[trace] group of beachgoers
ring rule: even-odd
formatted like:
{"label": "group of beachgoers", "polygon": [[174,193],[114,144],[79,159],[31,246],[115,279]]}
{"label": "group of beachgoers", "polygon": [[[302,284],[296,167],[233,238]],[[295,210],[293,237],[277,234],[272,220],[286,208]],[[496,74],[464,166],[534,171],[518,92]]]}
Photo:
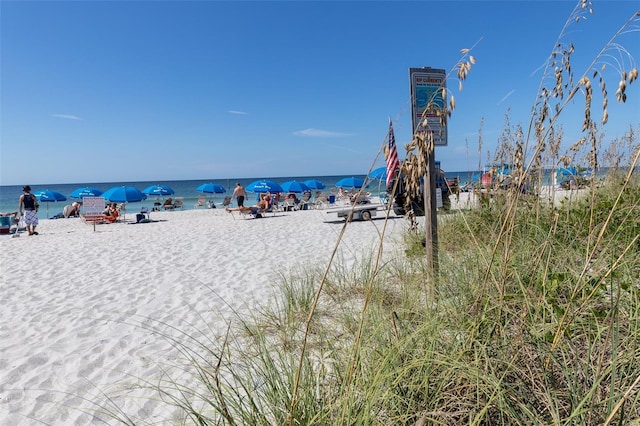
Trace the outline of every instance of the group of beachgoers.
{"label": "group of beachgoers", "polygon": [[[279,203],[281,194],[277,193],[272,195],[270,192],[260,193],[258,202],[254,205],[250,206],[243,205],[247,195],[245,188],[240,183],[236,183],[232,198],[235,198],[237,202],[237,208],[225,208],[228,213],[235,212],[258,214],[267,211]],[[362,204],[369,203],[369,193],[360,193],[356,191],[348,192],[339,186],[337,195],[338,199],[345,200],[352,204]],[[295,193],[289,193],[284,198],[285,202],[289,202],[295,205],[301,202]],[[309,200],[312,192],[308,191],[302,195],[302,200]]]}
{"label": "group of beachgoers", "polygon": [[[35,228],[38,224],[38,201],[35,195],[31,193],[31,189],[29,185],[25,185],[19,199],[19,210],[14,212],[0,213],[0,216],[14,216],[16,228],[23,218],[28,235],[39,235]],[[255,205],[245,207],[244,202],[247,197],[247,193],[244,187],[240,183],[236,183],[232,197],[236,199],[237,204],[237,208],[226,208],[226,211],[230,213],[236,211],[246,213],[258,214],[269,210],[274,204],[279,202],[280,194],[272,194],[268,192],[259,194],[259,199]],[[101,215],[108,222],[115,222],[119,216],[119,210],[116,203],[108,203]],[[60,217],[68,218],[80,216],[81,202],[74,202],[65,206]],[[338,197],[350,198],[352,202],[360,201],[352,198],[355,194],[348,194],[344,192],[343,188],[339,188]],[[296,204],[300,202],[295,194],[291,193],[284,198]],[[170,197],[163,207],[166,208],[168,203],[173,203]]]}

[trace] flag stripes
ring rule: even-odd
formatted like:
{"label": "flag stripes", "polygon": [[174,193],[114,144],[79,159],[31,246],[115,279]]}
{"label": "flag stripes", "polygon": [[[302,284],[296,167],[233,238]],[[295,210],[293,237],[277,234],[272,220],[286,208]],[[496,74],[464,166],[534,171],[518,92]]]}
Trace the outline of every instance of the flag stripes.
{"label": "flag stripes", "polygon": [[389,118],[388,144],[387,167],[386,183],[386,187],[389,187],[391,181],[394,177],[397,170],[400,166],[400,163],[398,157],[395,140],[392,122]]}

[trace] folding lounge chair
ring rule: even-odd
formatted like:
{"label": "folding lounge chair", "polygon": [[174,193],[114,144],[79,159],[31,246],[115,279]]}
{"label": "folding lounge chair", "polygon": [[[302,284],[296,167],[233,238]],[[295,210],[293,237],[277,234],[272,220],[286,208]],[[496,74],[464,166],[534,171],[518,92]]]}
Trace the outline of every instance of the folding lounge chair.
{"label": "folding lounge chair", "polygon": [[306,210],[311,206],[314,204],[310,201],[312,195],[311,192],[305,192],[300,200],[298,204],[298,209],[301,210]]}
{"label": "folding lounge chair", "polygon": [[220,204],[222,208],[227,207],[231,204],[232,198],[232,196],[225,196],[225,197],[221,204]]}
{"label": "folding lounge chair", "polygon": [[296,204],[294,199],[289,198],[285,198],[283,205],[284,212],[285,211],[290,211],[297,210],[298,208],[298,206]]}
{"label": "folding lounge chair", "polygon": [[195,203],[194,208],[208,206],[207,199],[205,195],[200,195],[198,198],[197,202]]}
{"label": "folding lounge chair", "polygon": [[267,213],[275,213],[274,207],[275,203],[275,195],[270,197],[268,207],[264,209],[257,208],[246,211],[242,211],[241,214],[251,216],[254,218],[261,218]]}
{"label": "folding lounge chair", "polygon": [[83,221],[88,224],[106,224],[113,223],[117,222],[120,216],[117,210],[113,216],[106,215],[102,213],[86,213],[81,215]]}
{"label": "folding lounge chair", "polygon": [[179,209],[183,209],[184,207],[184,197],[178,197],[174,199],[174,204],[173,202],[174,209],[181,208]]}
{"label": "folding lounge chair", "polygon": [[172,198],[168,198],[163,204],[162,208],[165,210],[172,210],[175,208],[174,201]]}
{"label": "folding lounge chair", "polygon": [[314,204],[315,208],[320,209],[322,209],[328,207],[330,203],[329,200],[329,194],[327,193],[321,193],[317,194],[316,199]]}

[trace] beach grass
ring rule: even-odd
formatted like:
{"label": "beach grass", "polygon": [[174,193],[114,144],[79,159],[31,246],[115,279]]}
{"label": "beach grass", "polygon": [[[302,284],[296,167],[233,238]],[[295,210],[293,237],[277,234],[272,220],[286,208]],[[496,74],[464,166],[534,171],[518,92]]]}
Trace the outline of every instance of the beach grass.
{"label": "beach grass", "polygon": [[[223,340],[203,339],[190,333],[169,338],[185,357],[177,378],[169,373],[156,386],[164,401],[183,413],[177,423],[204,425],[421,425],[640,424],[640,189],[638,132],[633,130],[602,152],[597,124],[591,117],[592,92],[589,77],[574,78],[569,63],[574,49],[561,49],[551,55],[561,57],[562,69],[554,68],[551,58],[548,70],[555,78],[552,88],[542,86],[528,128],[505,128],[496,160],[513,164],[515,184],[505,188],[487,188],[478,208],[456,210],[438,221],[439,249],[438,271],[434,272],[425,254],[423,230],[408,233],[395,251],[365,248],[355,263],[347,263],[338,258],[282,274],[277,294],[249,316],[240,317]],[[610,167],[608,175],[600,179],[593,174],[584,189],[572,191],[559,203],[553,193],[542,194],[539,183],[542,164],[573,164],[584,160],[589,168]],[[557,117],[581,92],[585,97],[585,138],[562,153],[562,130],[554,127]],[[404,170],[409,175],[425,169],[418,162],[430,141],[419,138],[410,148],[418,153]],[[637,69],[624,70],[616,97],[623,101],[628,86],[637,78]],[[602,95],[607,98],[603,75],[595,72]],[[581,19],[583,1],[568,21]],[[465,79],[472,61],[464,61],[463,75]],[[613,45],[610,40],[600,57]],[[606,123],[606,107],[601,122]]]}
{"label": "beach grass", "polygon": [[[437,282],[425,282],[426,263],[420,234],[406,236],[403,247],[377,264],[375,252],[365,251],[356,264],[347,265],[337,258],[328,270],[310,266],[281,275],[280,291],[250,317],[238,318],[223,341],[195,338],[192,332],[172,340],[186,358],[177,378],[170,374],[157,385],[165,402],[175,405],[184,415],[175,424],[228,425],[461,424],[636,424],[640,417],[640,176],[636,173],[612,173],[576,198],[554,205],[540,198],[534,216],[530,205],[510,207],[494,201],[481,208],[455,212],[440,219],[440,271]],[[314,300],[324,279],[323,291],[314,307]]]}

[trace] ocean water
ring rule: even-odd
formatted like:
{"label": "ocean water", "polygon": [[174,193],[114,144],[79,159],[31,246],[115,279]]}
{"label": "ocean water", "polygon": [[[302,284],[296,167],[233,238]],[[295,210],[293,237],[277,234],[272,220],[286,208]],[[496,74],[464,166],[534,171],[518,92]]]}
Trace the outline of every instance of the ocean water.
{"label": "ocean water", "polygon": [[[256,180],[266,179],[281,183],[292,180],[301,181],[312,179],[318,179],[326,185],[325,192],[335,186],[336,182],[346,176],[300,176],[269,178],[237,178],[206,180],[182,180],[119,182],[81,182],[70,184],[37,184],[25,182],[31,186],[33,192],[46,189],[60,192],[67,197],[67,201],[40,203],[39,219],[49,218],[61,213],[66,205],[78,200],[70,198],[70,194],[76,189],[89,186],[105,191],[115,186],[132,186],[142,190],[150,185],[161,184],[171,187],[175,192],[171,197],[184,197],[184,209],[193,209],[200,195],[204,195],[195,190],[201,184],[211,182],[222,185],[228,191],[223,194],[203,194],[216,203],[221,203],[226,195],[231,195],[236,182],[240,182],[244,187]],[[18,203],[19,197],[22,193],[22,185],[14,185],[12,186],[0,186],[0,212],[13,212],[18,210]],[[143,207],[147,207],[150,211],[156,201],[156,196],[149,196],[146,200],[128,204],[127,211],[138,211]],[[446,177],[451,178],[458,177],[460,182],[470,181],[476,172],[447,172]],[[385,191],[384,183],[374,179],[368,186],[367,190],[374,194]],[[253,201],[253,195],[249,194],[249,202]],[[365,175],[353,175],[364,179]]]}

